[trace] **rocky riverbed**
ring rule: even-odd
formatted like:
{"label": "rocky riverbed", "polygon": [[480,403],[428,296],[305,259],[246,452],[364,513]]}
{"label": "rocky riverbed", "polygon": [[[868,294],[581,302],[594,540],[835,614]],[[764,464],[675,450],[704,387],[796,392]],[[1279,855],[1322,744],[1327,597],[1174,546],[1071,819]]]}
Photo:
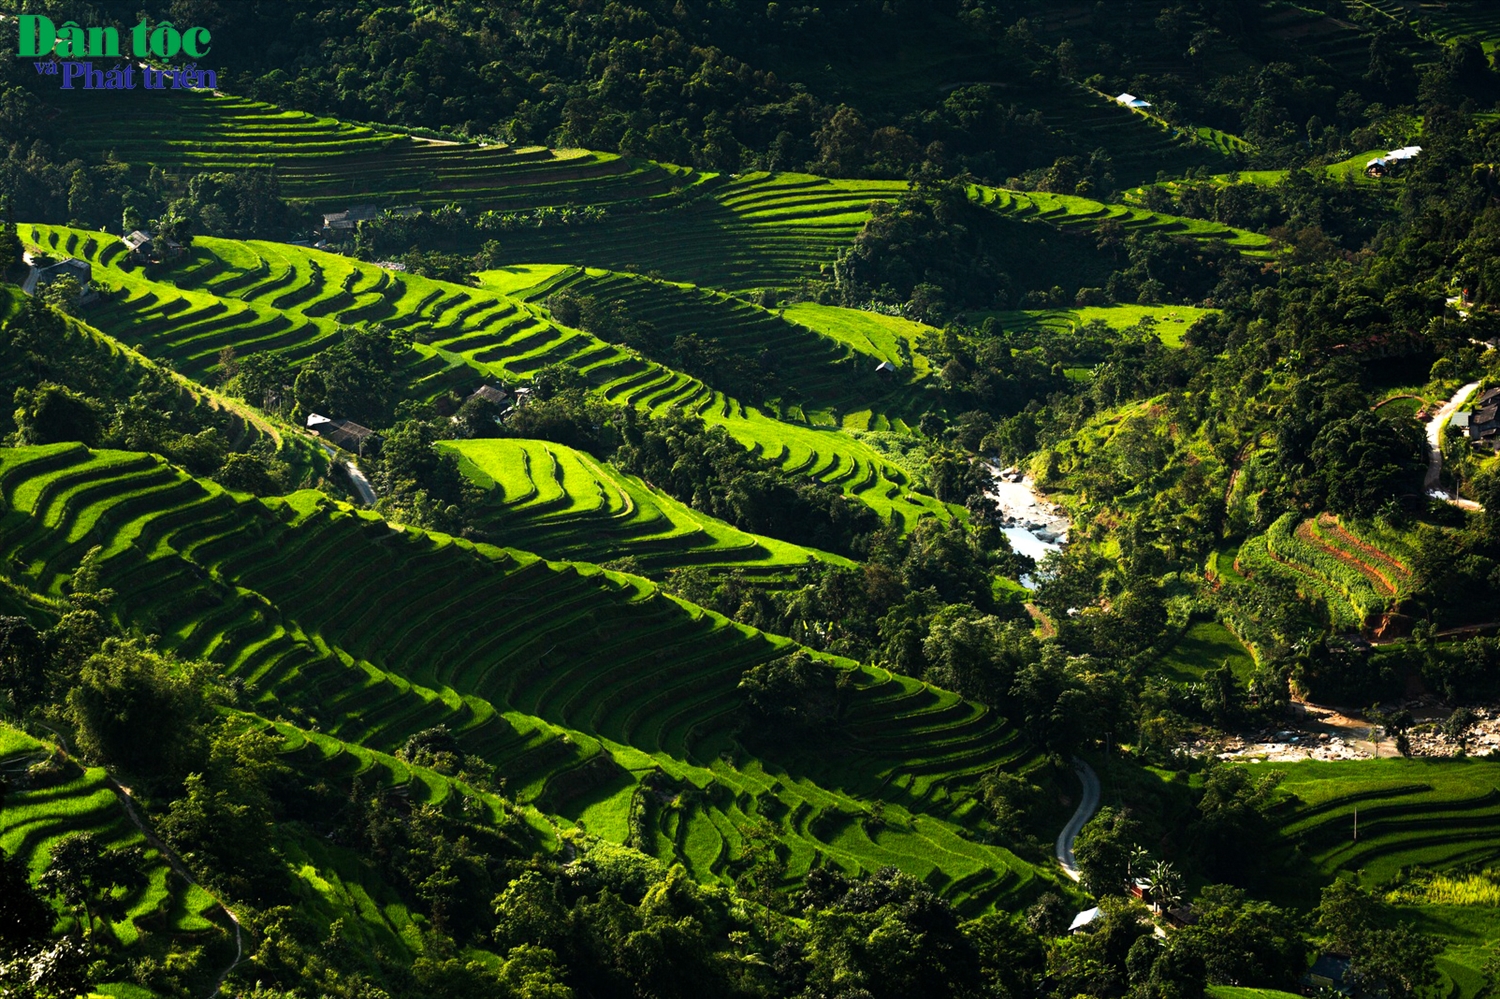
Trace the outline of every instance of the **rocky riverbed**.
{"label": "rocky riverbed", "polygon": [[990,465],[993,481],[986,495],[997,503],[1001,517],[1001,525],[1015,550],[1039,561],[1049,553],[1058,550],[1067,543],[1071,522],[1062,508],[1047,501],[1036,489],[1032,480],[1015,467],[1000,469]]}

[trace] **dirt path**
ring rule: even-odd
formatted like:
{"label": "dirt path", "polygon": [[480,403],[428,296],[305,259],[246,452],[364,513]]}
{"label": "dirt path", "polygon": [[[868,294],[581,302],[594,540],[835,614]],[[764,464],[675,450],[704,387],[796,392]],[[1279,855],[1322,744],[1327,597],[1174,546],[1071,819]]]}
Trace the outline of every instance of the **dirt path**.
{"label": "dirt path", "polygon": [[178,876],[191,885],[198,887],[211,897],[233,924],[235,933],[236,953],[234,959],[220,974],[208,999],[219,995],[226,979],[244,959],[243,928],[237,915],[215,895],[197,882],[179,856],[155,834],[140,813],[128,789],[119,784],[112,775],[107,775],[106,781],[121,803],[128,816],[152,848],[156,849]]}
{"label": "dirt path", "polygon": [[1227,507],[1236,485],[1244,462],[1248,456],[1249,452],[1259,441],[1259,435],[1243,443],[1231,463],[1231,469],[1227,487],[1224,494],[1224,503]]}
{"label": "dirt path", "polygon": [[1036,623],[1043,639],[1054,637],[1056,633],[1056,628],[1047,616],[1036,604],[1028,602],[1023,605],[1026,611]]}

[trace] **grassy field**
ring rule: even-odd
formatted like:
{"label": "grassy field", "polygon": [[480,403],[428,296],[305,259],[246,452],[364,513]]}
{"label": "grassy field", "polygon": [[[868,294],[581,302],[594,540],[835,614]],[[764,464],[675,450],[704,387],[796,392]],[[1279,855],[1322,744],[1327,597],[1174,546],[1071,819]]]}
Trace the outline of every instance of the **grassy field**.
{"label": "grassy field", "polygon": [[655,578],[672,569],[696,566],[718,571],[735,570],[767,583],[790,579],[796,568],[815,561],[853,565],[843,557],[746,533],[696,510],[580,451],[547,442],[511,439],[448,441],[442,445],[460,456],[460,468],[470,479],[489,489],[490,503],[485,526],[505,544],[553,558],[602,563],[629,557],[642,572]]}
{"label": "grassy field", "polygon": [[[752,848],[743,829],[769,822],[793,885],[816,863],[863,871],[891,863],[918,874],[969,913],[1020,904],[1054,876],[972,836],[982,817],[976,779],[995,766],[1027,771],[1040,760],[995,712],[908,678],[837,660],[852,675],[841,723],[816,740],[771,740],[741,734],[737,683],[744,668],[786,654],[792,645],[665,596],[644,579],[393,526],[309,492],[272,500],[244,500],[188,477],[150,456],[58,445],[0,451],[0,551],[28,589],[56,596],[89,549],[99,546],[101,583],[118,589],[115,614],[161,636],[161,646],[183,657],[208,659],[258,692],[257,708],[343,744],[316,749],[394,769],[391,753],[415,732],[445,723],[467,749],[494,763],[519,803],[613,834],[631,830],[634,843],[709,880],[733,880]],[[691,807],[667,808],[639,787],[643,776],[658,772],[693,793]],[[876,801],[883,803],[883,824],[868,821]]]}
{"label": "grassy field", "polygon": [[1248,679],[1255,666],[1255,660],[1228,628],[1217,622],[1206,621],[1192,623],[1174,647],[1161,661],[1160,669],[1173,679],[1189,683],[1198,680],[1211,671],[1228,662],[1241,682]]}

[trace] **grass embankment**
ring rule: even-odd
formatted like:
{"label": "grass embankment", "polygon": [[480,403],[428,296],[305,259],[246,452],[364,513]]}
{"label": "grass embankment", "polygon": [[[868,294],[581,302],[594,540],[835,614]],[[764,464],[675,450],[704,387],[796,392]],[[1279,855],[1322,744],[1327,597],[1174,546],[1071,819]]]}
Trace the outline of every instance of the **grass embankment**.
{"label": "grass embankment", "polygon": [[[793,885],[815,864],[855,871],[892,864],[922,876],[968,913],[1019,904],[1053,876],[970,836],[982,818],[976,780],[995,766],[1026,771],[1040,761],[996,713],[914,680],[839,660],[851,679],[840,723],[813,737],[740,741],[741,703],[736,686],[744,669],[788,653],[793,645],[668,597],[644,580],[391,525],[308,492],[274,500],[242,500],[147,456],[60,445],[0,451],[0,553],[28,589],[56,596],[91,547],[99,546],[100,584],[117,589],[114,614],[160,636],[162,647],[183,658],[207,658],[257,692],[255,708],[373,753],[393,753],[414,733],[442,724],[504,774],[515,800],[616,836],[627,830],[646,851],[683,862],[698,878],[732,881],[756,847],[750,829],[766,829]],[[641,778],[658,772],[680,789],[669,801],[642,789]]]}
{"label": "grass embankment", "polygon": [[489,511],[484,525],[505,544],[553,558],[602,563],[628,557],[636,561],[640,571],[655,577],[672,569],[696,566],[718,571],[737,570],[752,578],[770,582],[787,579],[797,567],[816,561],[853,565],[840,556],[744,532],[690,507],[587,454],[565,446],[541,441],[499,439],[446,442],[442,445],[460,455],[460,468],[468,477],[489,490]]}

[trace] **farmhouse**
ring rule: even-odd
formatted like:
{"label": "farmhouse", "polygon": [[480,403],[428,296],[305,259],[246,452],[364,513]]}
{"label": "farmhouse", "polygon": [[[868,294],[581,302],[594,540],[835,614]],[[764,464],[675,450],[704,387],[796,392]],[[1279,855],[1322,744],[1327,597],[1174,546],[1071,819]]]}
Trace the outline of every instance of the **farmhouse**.
{"label": "farmhouse", "polygon": [[1097,906],[1078,913],[1071,922],[1068,929],[1068,933],[1076,933],[1086,928],[1100,917],[1101,911]]}
{"label": "farmhouse", "polygon": [[360,222],[371,221],[380,216],[380,210],[373,204],[361,204],[337,213],[324,213],[323,218],[323,229],[334,231],[351,231],[357,228]]}
{"label": "farmhouse", "polygon": [[308,416],[306,425],[309,430],[336,446],[363,456],[366,446],[379,441],[379,435],[370,429],[346,419],[333,419],[314,413]]}
{"label": "farmhouse", "polygon": [[121,238],[127,249],[127,259],[143,264],[155,261],[180,257],[183,252],[182,246],[172,239],[152,235],[140,230],[136,230]]}
{"label": "farmhouse", "polygon": [[498,406],[503,404],[509,395],[503,389],[488,385],[483,385],[468,396],[466,401],[481,400]]}
{"label": "farmhouse", "polygon": [[1390,151],[1383,156],[1374,158],[1367,163],[1366,170],[1367,175],[1373,177],[1380,177],[1397,174],[1409,162],[1422,152],[1422,146],[1409,146]]}
{"label": "farmhouse", "polygon": [[1129,93],[1123,93],[1115,98],[1116,103],[1134,109],[1144,109],[1149,108],[1153,105]]}
{"label": "farmhouse", "polygon": [[1476,407],[1474,411],[1455,414],[1453,423],[1461,428],[1473,443],[1500,451],[1500,387],[1486,389],[1479,395]]}
{"label": "farmhouse", "polygon": [[80,286],[79,305],[86,305],[98,299],[98,291],[91,285],[92,275],[92,265],[88,261],[70,258],[44,267],[33,267],[22,289],[27,294],[34,294],[36,290],[66,276],[74,278]]}

